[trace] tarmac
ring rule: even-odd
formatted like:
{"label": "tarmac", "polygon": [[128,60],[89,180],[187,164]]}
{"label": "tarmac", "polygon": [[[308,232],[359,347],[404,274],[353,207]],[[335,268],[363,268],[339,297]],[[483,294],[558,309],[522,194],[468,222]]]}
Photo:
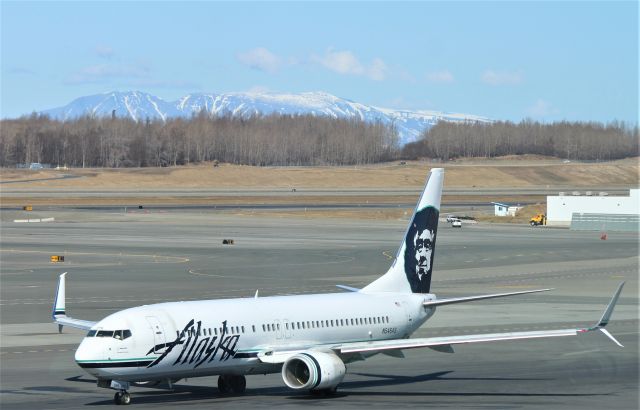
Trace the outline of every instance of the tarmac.
{"label": "tarmac", "polygon": [[[567,328],[595,324],[620,281],[627,281],[608,329],[625,347],[621,349],[598,331],[574,337],[490,343],[456,347],[453,355],[427,349],[407,350],[405,360],[381,356],[348,365],[347,374],[335,397],[308,396],[287,390],[278,374],[247,377],[247,393],[242,396],[220,396],[214,377],[183,380],[171,391],[133,387],[131,405],[142,408],[274,408],[369,408],[570,409],[638,409],[638,293],[639,243],[637,233],[609,233],[604,241],[600,233],[541,227],[477,224],[455,229],[442,221],[439,228],[432,289],[440,298],[542,288],[555,288],[545,293],[442,307],[413,337]],[[0,324],[0,408],[5,409],[73,409],[113,405],[113,391],[99,388],[73,361],[74,352],[84,333],[66,327],[61,335],[51,320],[51,310],[58,274],[67,271],[67,311],[70,316],[96,321],[120,309],[155,302],[253,296],[257,288],[262,296],[342,291],[335,284],[362,287],[386,271],[406,229],[407,220],[352,220],[332,218],[286,218],[244,215],[212,209],[182,210],[176,208],[146,213],[120,213],[108,209],[40,211],[40,217],[55,217],[55,222],[18,224],[3,216],[0,226]],[[50,255],[65,255],[65,263],[49,262]],[[235,245],[221,245],[226,238],[234,239]]]}

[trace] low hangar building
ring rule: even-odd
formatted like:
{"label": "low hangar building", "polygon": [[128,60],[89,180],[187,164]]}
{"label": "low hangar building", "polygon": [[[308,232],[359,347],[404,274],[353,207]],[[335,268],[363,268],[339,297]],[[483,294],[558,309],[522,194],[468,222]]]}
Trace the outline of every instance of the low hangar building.
{"label": "low hangar building", "polygon": [[638,231],[640,222],[640,189],[630,189],[630,196],[608,196],[600,195],[592,196],[570,195],[547,196],[547,225],[569,226],[573,229],[588,230],[605,230]]}

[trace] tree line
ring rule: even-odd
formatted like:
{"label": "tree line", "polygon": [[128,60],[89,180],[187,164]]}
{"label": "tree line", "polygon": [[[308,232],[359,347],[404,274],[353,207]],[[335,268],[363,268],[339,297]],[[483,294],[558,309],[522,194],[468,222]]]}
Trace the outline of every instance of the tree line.
{"label": "tree line", "polygon": [[346,165],[374,163],[394,159],[399,151],[397,131],[380,123],[372,123],[351,119],[339,119],[309,115],[273,115],[242,118],[229,115],[218,117],[202,113],[189,119],[175,119],[136,122],[129,119],[83,117],[68,121],[58,121],[36,114],[18,119],[4,120],[0,122],[0,166],[8,167],[35,162],[74,167],[127,167],[172,166],[211,161],[253,165]]}
{"label": "tree line", "polygon": [[422,134],[418,141],[405,145],[402,150],[401,157],[409,159],[422,157],[435,158],[446,160],[463,157],[484,157],[488,158],[508,155],[533,154],[576,160],[588,160],[603,161],[638,156],[639,152],[639,136],[638,127],[627,127],[622,121],[605,124],[590,122],[559,122],[548,124],[526,120],[519,123],[508,122],[476,123],[462,123],[440,122]]}
{"label": "tree line", "polygon": [[0,121],[0,167],[10,167],[35,162],[73,167],[125,167],[172,166],[212,161],[251,165],[347,165],[375,163],[397,159],[436,158],[444,160],[467,157],[495,157],[507,155],[534,154],[577,160],[604,161],[639,155],[639,127],[628,127],[623,123],[560,122],[547,124],[526,120],[521,122],[465,123],[440,122],[423,133],[418,141],[399,147],[397,130],[380,123],[370,123],[355,119],[343,119],[305,115],[260,115],[244,118],[227,115],[220,117],[202,113],[187,119],[173,119],[136,122],[130,119],[83,117],[68,121],[59,121],[37,114],[20,118]]}

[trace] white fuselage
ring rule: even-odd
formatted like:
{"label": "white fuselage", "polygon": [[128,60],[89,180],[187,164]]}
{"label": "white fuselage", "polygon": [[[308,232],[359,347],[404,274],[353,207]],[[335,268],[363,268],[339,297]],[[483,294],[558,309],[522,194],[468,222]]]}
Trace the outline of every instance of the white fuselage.
{"label": "white fuselage", "polygon": [[[343,293],[177,302],[148,305],[127,309],[111,315],[96,324],[77,349],[75,359],[88,373],[100,379],[114,379],[128,381],[171,380],[190,377],[222,374],[257,374],[279,372],[282,365],[273,365],[258,359],[257,353],[267,348],[273,352],[325,348],[349,342],[407,338],[434,313],[434,308],[423,308],[422,302],[435,299],[433,294],[400,294],[386,293],[370,294],[352,292]],[[354,358],[344,357],[345,361],[358,360]]]}

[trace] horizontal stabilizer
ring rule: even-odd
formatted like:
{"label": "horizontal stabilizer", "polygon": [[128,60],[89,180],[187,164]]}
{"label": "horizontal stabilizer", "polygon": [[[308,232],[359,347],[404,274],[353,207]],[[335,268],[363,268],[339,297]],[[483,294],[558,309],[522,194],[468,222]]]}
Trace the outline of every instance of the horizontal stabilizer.
{"label": "horizontal stabilizer", "polygon": [[336,287],[352,292],[357,292],[361,290],[358,288],[348,286],[344,285],[336,285]]}
{"label": "horizontal stabilizer", "polygon": [[515,292],[483,295],[457,298],[439,299],[423,302],[423,305],[426,307],[436,306],[468,302],[496,298],[505,297],[524,294],[542,292],[553,290],[550,288],[546,289],[541,289]]}

